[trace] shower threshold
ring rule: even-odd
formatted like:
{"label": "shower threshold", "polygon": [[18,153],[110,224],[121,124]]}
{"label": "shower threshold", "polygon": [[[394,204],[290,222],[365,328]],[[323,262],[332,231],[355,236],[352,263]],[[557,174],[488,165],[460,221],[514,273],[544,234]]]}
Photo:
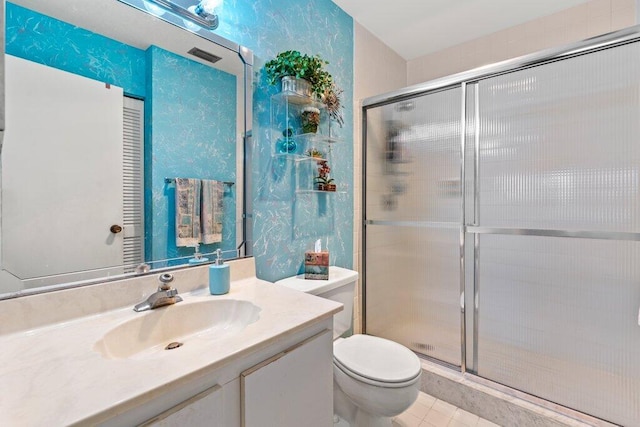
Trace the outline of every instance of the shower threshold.
{"label": "shower threshold", "polygon": [[515,426],[522,427],[535,426],[564,427],[562,426],[581,427],[591,426],[600,427],[616,427],[617,425],[536,397],[474,375],[470,373],[462,373],[453,367],[421,357],[422,368],[421,391],[502,426]]}

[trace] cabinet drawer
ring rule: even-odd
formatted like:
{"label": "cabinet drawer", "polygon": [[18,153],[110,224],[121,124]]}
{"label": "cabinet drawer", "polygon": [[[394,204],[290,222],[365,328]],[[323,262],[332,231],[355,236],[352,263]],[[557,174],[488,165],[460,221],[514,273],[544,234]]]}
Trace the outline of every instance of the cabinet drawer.
{"label": "cabinet drawer", "polygon": [[185,426],[196,427],[201,427],[222,426],[223,414],[223,395],[221,386],[215,385],[156,416],[141,425],[141,427],[181,427]]}

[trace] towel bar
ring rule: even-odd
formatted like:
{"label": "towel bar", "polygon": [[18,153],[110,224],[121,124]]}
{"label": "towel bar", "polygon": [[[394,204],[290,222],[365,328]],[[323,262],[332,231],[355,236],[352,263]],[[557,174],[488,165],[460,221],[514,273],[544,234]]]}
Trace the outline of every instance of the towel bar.
{"label": "towel bar", "polygon": [[[166,184],[170,184],[175,183],[175,178],[165,178],[165,182]],[[228,186],[232,186],[236,183],[228,181],[223,181],[223,185],[224,184]]]}

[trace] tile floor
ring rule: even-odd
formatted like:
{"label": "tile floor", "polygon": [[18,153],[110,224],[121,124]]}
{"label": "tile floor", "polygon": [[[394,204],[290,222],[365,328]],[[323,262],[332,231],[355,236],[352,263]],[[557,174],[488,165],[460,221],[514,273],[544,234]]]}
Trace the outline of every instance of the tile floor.
{"label": "tile floor", "polygon": [[416,402],[406,411],[393,419],[393,427],[500,427],[496,424],[488,421],[427,394],[421,392]]}

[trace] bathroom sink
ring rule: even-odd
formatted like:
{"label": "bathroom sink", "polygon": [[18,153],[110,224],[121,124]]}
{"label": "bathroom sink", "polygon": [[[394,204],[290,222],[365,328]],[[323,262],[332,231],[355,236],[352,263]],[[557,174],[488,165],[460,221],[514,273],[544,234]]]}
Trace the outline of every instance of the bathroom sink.
{"label": "bathroom sink", "polygon": [[144,313],[111,329],[95,344],[94,349],[108,359],[123,359],[127,358],[142,359],[164,352],[167,346],[175,347],[172,351],[179,352],[182,345],[187,346],[196,336],[209,340],[217,340],[228,337],[241,331],[248,325],[258,320],[260,308],[248,301],[225,299],[180,303],[163,307]]}

